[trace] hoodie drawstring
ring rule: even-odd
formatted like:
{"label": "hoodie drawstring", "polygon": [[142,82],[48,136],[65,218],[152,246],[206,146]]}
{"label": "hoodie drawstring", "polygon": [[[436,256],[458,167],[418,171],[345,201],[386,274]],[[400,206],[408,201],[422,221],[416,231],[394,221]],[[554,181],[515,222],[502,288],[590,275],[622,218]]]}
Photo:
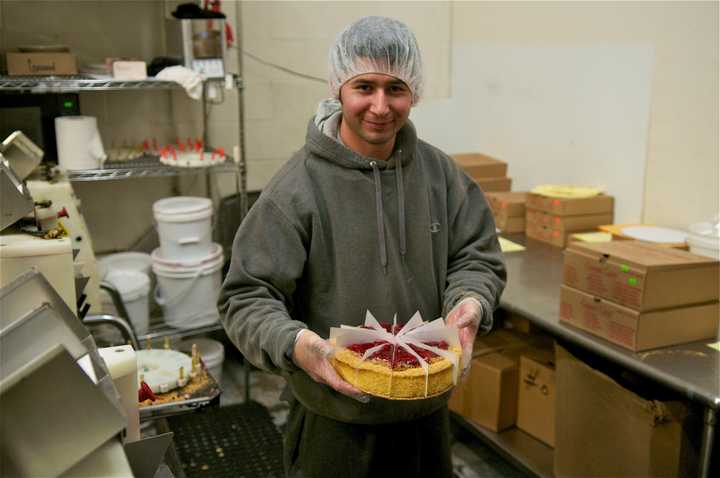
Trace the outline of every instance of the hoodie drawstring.
{"label": "hoodie drawstring", "polygon": [[[385,235],[382,190],[380,172],[376,161],[371,161],[370,164],[373,170],[375,193],[379,248],[380,252],[380,258],[384,273],[387,273],[387,265],[388,261]],[[406,236],[405,213],[404,186],[402,170],[402,162],[398,156],[395,172],[398,201],[400,252],[403,261],[406,254]],[[398,155],[401,155],[401,151],[398,151]]]}
{"label": "hoodie drawstring", "polygon": [[381,264],[385,274],[387,271],[387,252],[386,248],[383,213],[381,181],[380,173],[376,161],[371,161],[370,164],[373,170],[375,190],[377,224],[378,228],[378,235],[380,254]]}
{"label": "hoodie drawstring", "polygon": [[402,162],[401,158],[402,154],[402,150],[398,150],[397,162],[395,172],[396,170],[396,180],[398,200],[399,227],[400,249],[401,258],[403,261],[406,253],[406,239],[405,216],[404,188],[402,170]]}

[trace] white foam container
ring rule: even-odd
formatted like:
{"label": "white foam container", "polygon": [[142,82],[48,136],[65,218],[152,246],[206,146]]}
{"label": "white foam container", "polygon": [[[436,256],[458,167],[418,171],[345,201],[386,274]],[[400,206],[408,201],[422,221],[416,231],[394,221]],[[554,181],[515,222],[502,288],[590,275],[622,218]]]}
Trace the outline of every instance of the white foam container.
{"label": "white foam container", "polygon": [[166,198],[156,201],[153,205],[153,213],[159,238],[162,258],[173,260],[194,260],[206,257],[212,252],[212,229],[211,225],[213,210],[212,201],[207,198],[184,196]]}
{"label": "white foam container", "polygon": [[153,261],[152,268],[157,280],[154,296],[156,302],[162,307],[165,322],[170,326],[181,329],[187,329],[215,323],[219,318],[216,304],[221,286],[221,271],[223,264],[222,248],[219,244],[211,243],[211,252],[206,256],[196,260],[172,260],[165,257],[161,252],[161,248],[155,249],[151,255]]}
{"label": "white foam container", "polygon": [[150,280],[146,273],[135,271],[113,271],[106,275],[105,280],[111,284],[116,288],[120,295],[136,335],[143,335],[148,332],[149,322],[149,293],[151,289]]}
{"label": "white foam container", "polygon": [[182,342],[179,347],[179,350],[190,354],[192,350],[192,344],[196,344],[197,348],[202,360],[210,373],[219,384],[222,378],[222,367],[224,360],[224,347],[221,342],[207,338],[194,338]]}
{"label": "white foam container", "polygon": [[703,223],[697,223],[690,226],[690,232],[687,237],[687,241],[691,253],[714,258],[720,260],[720,232],[717,223],[705,222]]}

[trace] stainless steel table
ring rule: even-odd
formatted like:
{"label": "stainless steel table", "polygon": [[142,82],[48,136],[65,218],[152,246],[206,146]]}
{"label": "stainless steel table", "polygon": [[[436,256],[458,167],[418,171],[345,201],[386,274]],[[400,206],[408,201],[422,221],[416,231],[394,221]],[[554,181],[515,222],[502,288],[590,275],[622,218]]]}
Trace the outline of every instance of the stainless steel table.
{"label": "stainless steel table", "polygon": [[527,250],[504,254],[508,272],[508,284],[499,304],[502,309],[525,318],[551,334],[589,350],[626,368],[682,393],[690,400],[701,403],[705,410],[702,442],[700,456],[700,475],[704,478],[709,475],[710,462],[718,410],[720,406],[720,351],[707,346],[718,339],[708,340],[637,353],[626,350],[600,338],[559,322],[560,286],[562,282],[563,253],[561,249],[526,238],[521,234],[505,236],[511,241],[525,245]]}

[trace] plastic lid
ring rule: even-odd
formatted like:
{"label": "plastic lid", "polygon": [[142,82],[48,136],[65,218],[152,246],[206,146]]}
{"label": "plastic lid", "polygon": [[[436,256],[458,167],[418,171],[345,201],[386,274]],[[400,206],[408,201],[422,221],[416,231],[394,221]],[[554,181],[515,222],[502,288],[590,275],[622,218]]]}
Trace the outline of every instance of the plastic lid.
{"label": "plastic lid", "polygon": [[57,239],[43,239],[27,234],[9,234],[7,235],[0,235],[0,257],[6,258],[19,257],[49,256],[51,255],[72,254],[72,246],[71,239],[68,237]]}
{"label": "plastic lid", "polygon": [[143,295],[147,295],[150,290],[150,282],[149,278],[146,274],[141,272],[121,271],[116,271],[108,274],[105,280],[114,286],[118,290],[124,301],[131,301],[136,299]]}
{"label": "plastic lid", "polygon": [[180,196],[178,197],[165,198],[157,201],[153,204],[153,212],[156,214],[171,215],[184,215],[202,212],[208,210],[212,210],[212,202],[209,198]]}

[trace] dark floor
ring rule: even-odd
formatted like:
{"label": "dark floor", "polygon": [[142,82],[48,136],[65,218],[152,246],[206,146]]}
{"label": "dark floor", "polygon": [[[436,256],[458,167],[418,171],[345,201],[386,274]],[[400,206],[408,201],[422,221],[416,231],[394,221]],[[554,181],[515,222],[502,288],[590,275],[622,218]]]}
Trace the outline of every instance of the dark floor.
{"label": "dark floor", "polygon": [[[525,474],[510,464],[472,435],[461,430],[454,430],[454,442],[452,448],[455,478],[525,477]],[[280,428],[285,422],[288,410],[286,403],[278,399],[285,382],[281,377],[253,370],[250,381],[250,399],[263,405],[268,409],[275,425]],[[221,382],[223,392],[221,396],[221,407],[243,403],[245,390],[243,369],[232,353],[226,355]]]}

